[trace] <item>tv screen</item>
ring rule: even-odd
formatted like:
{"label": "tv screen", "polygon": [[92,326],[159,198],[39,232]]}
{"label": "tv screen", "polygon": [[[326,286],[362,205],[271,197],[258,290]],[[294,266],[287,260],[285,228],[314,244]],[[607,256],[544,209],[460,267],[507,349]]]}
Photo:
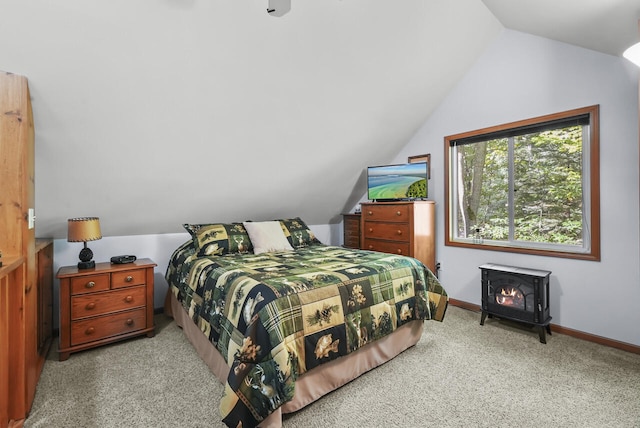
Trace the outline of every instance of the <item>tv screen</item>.
{"label": "tv screen", "polygon": [[378,201],[408,200],[417,199],[426,199],[428,194],[427,173],[427,162],[420,162],[414,163],[395,165],[373,166],[367,168],[367,177],[368,199]]}

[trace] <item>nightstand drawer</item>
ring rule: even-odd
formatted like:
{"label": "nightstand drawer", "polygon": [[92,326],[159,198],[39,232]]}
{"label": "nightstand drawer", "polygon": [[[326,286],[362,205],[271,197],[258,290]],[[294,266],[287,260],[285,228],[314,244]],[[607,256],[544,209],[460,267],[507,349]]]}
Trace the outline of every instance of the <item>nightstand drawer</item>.
{"label": "nightstand drawer", "polygon": [[360,220],[360,216],[358,215],[354,215],[346,216],[345,214],[344,219],[344,228],[347,229],[355,229],[355,230],[359,229]]}
{"label": "nightstand drawer", "polygon": [[410,218],[409,213],[409,205],[396,205],[392,206],[386,205],[382,205],[378,206],[373,204],[363,206],[362,214],[365,221],[371,220],[380,221],[403,222],[408,222]]}
{"label": "nightstand drawer", "polygon": [[98,291],[109,290],[109,274],[98,274],[96,275],[89,275],[76,277],[71,279],[71,294],[73,295],[77,294],[90,293]]}
{"label": "nightstand drawer", "polygon": [[121,311],[138,307],[144,307],[146,303],[145,290],[145,286],[137,286],[119,290],[96,293],[81,295],[72,297],[71,302],[71,319],[74,320]]}
{"label": "nightstand drawer", "polygon": [[116,272],[112,273],[112,282],[111,284],[112,288],[116,288],[129,287],[135,285],[141,285],[145,284],[146,278],[146,271],[143,269],[136,270],[132,270],[120,272]]}
{"label": "nightstand drawer", "polygon": [[351,236],[353,237],[349,237],[345,238],[344,242],[344,246],[348,248],[353,248],[358,249],[359,247],[360,242],[359,237],[355,236]]}
{"label": "nightstand drawer", "polygon": [[365,238],[364,242],[363,249],[373,251],[383,252],[391,254],[401,255],[406,256],[410,256],[410,248],[408,243],[395,242],[385,241],[380,241],[372,239],[367,239]]}
{"label": "nightstand drawer", "polygon": [[345,228],[344,230],[344,234],[345,238],[347,238],[354,237],[359,238],[360,234],[359,228],[359,224],[358,223],[358,228]]}
{"label": "nightstand drawer", "polygon": [[136,310],[124,312],[112,315],[90,318],[78,321],[73,321],[71,325],[71,345],[73,346],[131,332],[145,328],[146,322],[145,309],[141,308]]}
{"label": "nightstand drawer", "polygon": [[397,241],[404,242],[408,242],[410,238],[409,225],[405,223],[394,223],[372,222],[365,222],[364,229],[365,238],[374,238]]}

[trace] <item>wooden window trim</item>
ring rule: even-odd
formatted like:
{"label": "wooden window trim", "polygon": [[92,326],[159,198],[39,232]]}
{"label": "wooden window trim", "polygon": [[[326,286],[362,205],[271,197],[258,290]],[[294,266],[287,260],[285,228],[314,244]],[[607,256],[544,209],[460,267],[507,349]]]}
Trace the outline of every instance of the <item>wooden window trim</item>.
{"label": "wooden window trim", "polygon": [[[445,246],[451,246],[496,251],[575,259],[582,260],[601,261],[600,216],[600,196],[599,115],[599,105],[585,107],[509,123],[444,137],[445,203]],[[547,122],[585,114],[589,114],[590,118],[589,148],[590,152],[590,169],[589,173],[590,201],[589,223],[590,227],[590,251],[585,253],[549,250],[545,249],[528,248],[470,243],[452,240],[451,209],[450,211],[451,195],[450,147],[452,141],[487,134],[495,133],[509,129],[535,125],[536,123]]]}

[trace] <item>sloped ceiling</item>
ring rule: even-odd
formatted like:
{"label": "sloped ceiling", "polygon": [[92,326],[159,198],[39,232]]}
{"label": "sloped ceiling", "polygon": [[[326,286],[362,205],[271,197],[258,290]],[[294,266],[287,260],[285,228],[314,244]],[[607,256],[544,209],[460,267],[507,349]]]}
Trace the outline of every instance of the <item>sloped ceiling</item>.
{"label": "sloped ceiling", "polygon": [[[0,69],[29,77],[36,127],[36,236],[66,237],[66,218],[81,216],[100,216],[104,236],[180,232],[182,222],[261,220],[299,215],[311,225],[340,221],[339,214],[353,206],[365,192],[364,174],[365,166],[390,162],[504,26],[529,32],[516,20],[509,1],[474,0],[440,1],[408,0],[398,4],[380,0],[293,0],[291,11],[278,19],[266,14],[267,0],[162,0],[158,1],[4,0],[0,17]],[[579,8],[584,2],[570,1]]]}
{"label": "sloped ceiling", "polygon": [[621,55],[626,48],[639,41],[638,24],[640,17],[640,1],[635,0],[490,0],[481,0],[506,28],[536,35],[617,56]]}
{"label": "sloped ceiling", "polygon": [[179,232],[183,222],[261,220],[299,215],[310,224],[325,224],[337,220],[340,212],[356,203],[364,192],[363,171],[367,165],[385,163],[393,157],[502,28],[480,1],[404,1],[401,8],[380,0],[308,0],[295,2],[287,15],[276,19],[266,13],[267,1],[210,0],[108,1],[58,0],[4,1],[0,18],[0,68],[29,77],[36,125],[36,235],[66,237],[66,218],[98,215],[105,236]]}

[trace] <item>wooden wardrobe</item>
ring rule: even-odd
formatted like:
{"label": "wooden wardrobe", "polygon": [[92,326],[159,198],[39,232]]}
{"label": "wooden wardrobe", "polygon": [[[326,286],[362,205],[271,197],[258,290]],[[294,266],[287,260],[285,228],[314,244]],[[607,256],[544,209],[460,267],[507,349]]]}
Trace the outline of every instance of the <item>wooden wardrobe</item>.
{"label": "wooden wardrobe", "polygon": [[2,265],[0,269],[0,428],[22,426],[32,404],[38,379],[46,356],[46,351],[42,349],[43,338],[39,336],[38,325],[39,321],[38,288],[35,231],[32,218],[35,197],[34,184],[34,125],[28,83],[25,77],[0,71],[0,193],[0,246]]}

